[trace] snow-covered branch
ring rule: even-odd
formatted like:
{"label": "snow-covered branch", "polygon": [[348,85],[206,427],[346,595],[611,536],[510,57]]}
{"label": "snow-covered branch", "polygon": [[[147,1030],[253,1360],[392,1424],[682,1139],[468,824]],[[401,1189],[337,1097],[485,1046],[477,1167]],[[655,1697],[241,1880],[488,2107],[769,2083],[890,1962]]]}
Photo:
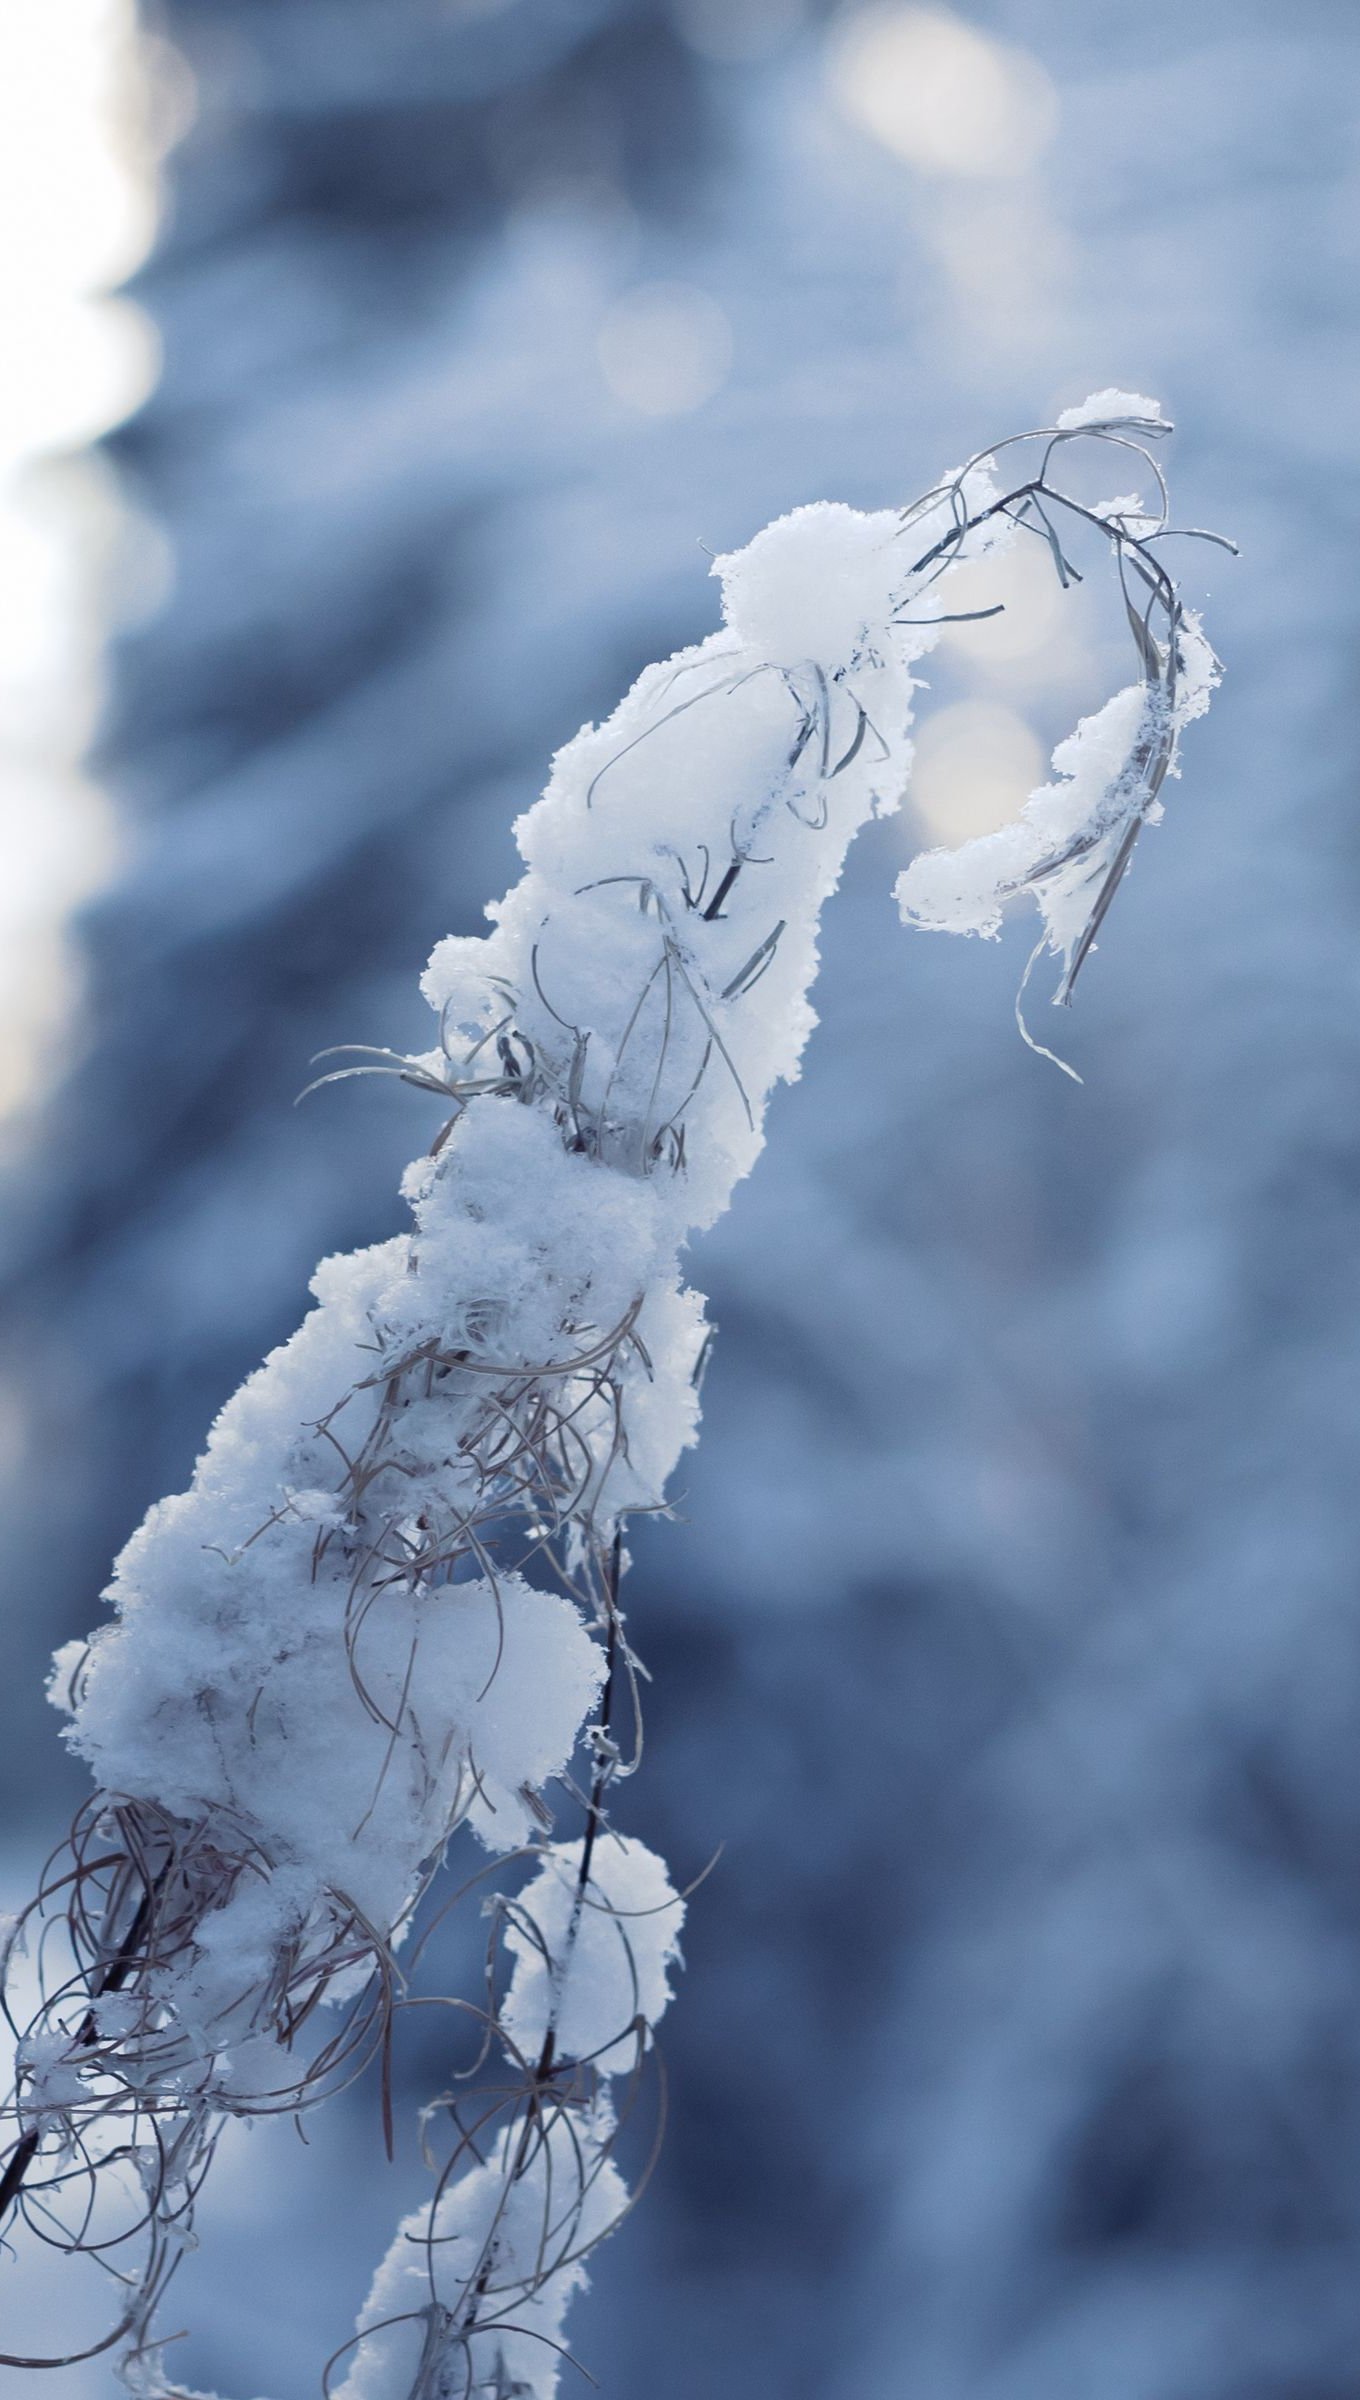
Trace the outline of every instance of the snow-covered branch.
{"label": "snow-covered branch", "polygon": [[[585,729],[556,759],[547,792],[516,828],[526,870],[483,938],[442,942],[423,979],[438,1038],[418,1059],[359,1052],[323,1077],[392,1072],[442,1101],[441,1130],[404,1179],[412,1231],[319,1268],[312,1314],[222,1411],[188,1491],[155,1507],[116,1565],[113,1624],[59,1656],[53,1690],[98,1787],[16,1938],[43,1924],[67,1943],[34,2021],[19,2032],[14,2138],[0,2195],[80,2244],[92,2180],[124,2195],[126,2240],[146,2253],[119,2335],[136,2388],[168,2392],[151,2320],[224,2119],[307,2107],[386,2053],[407,1992],[402,1942],[459,1826],[529,1874],[495,1900],[487,1994],[466,2007],[496,2074],[439,2111],[455,2142],[431,2203],[400,2229],[343,2361],[348,2400],[553,2394],[568,2299],[628,2198],[613,2150],[667,2000],[684,1906],[660,1860],[613,1824],[613,1790],[639,1756],[638,1662],[619,1600],[629,1517],[665,1508],[668,1477],[696,1432],[706,1324],[679,1258],[757,1159],[771,1089],[794,1075],[811,1025],[819,914],[860,825],[898,806],[907,781],[915,664],[939,637],[954,567],[1038,533],[1065,580],[1064,519],[1083,520],[1115,553],[1141,675],[1056,754],[1059,776],[1004,834],[916,862],[900,891],[915,922],[990,933],[1008,895],[1034,891],[1069,991],[1189,719],[1207,700],[1214,663],[1154,548],[1167,527],[1145,441],[1164,430],[1150,406],[1119,404],[1033,437],[1014,485],[983,455],[907,510],[799,509],[720,562],[725,623],[707,642],[645,672],[606,726]],[[1076,439],[1138,452],[1155,496],[1084,509],[1055,480]],[[557,1839],[552,1807],[579,1813],[580,1833]]]}

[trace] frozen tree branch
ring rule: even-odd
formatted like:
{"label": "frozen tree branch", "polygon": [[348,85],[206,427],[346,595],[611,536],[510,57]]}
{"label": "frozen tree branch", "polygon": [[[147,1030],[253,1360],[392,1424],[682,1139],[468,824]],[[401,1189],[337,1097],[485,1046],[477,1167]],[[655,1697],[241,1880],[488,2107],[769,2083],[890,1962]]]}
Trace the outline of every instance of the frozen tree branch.
{"label": "frozen tree branch", "polygon": [[[654,2054],[684,1909],[662,1862],[613,1823],[614,1789],[640,1757],[639,1663],[620,1601],[628,1518],[665,1508],[668,1477],[696,1430],[706,1324],[679,1257],[756,1161],[770,1091],[795,1075],[809,1029],[819,914],[858,827],[902,798],[915,667],[947,619],[951,570],[1019,538],[1042,538],[1064,583],[1073,526],[1111,547],[1140,676],[1057,751],[1057,775],[1004,833],[917,861],[898,886],[905,915],[922,924],[991,934],[1009,897],[1033,893],[1068,996],[1216,666],[1155,548],[1171,528],[1148,442],[1167,430],[1151,405],[1108,394],[1024,444],[1014,484],[981,455],[906,511],[798,510],[722,561],[724,629],[641,678],[605,727],[585,729],[557,758],[546,794],[516,828],[526,870],[483,938],[442,942],[423,980],[439,1038],[421,1058],[363,1052],[319,1080],[389,1072],[442,1099],[444,1124],[404,1181],[412,1232],[319,1268],[313,1313],[222,1411],[188,1492],[155,1507],[116,1565],[113,1624],[59,1656],[52,1692],[97,1786],[9,1945],[32,1947],[43,1991],[36,2017],[15,2020],[17,2076],[1,2200],[41,2239],[93,2249],[120,2279],[123,2375],[139,2393],[170,2394],[153,2321],[225,2120],[309,2108],[378,2060],[390,2143],[387,2060],[421,1950],[402,1943],[460,1825],[528,1878],[492,1898],[486,1993],[460,2005],[480,2043],[463,2089],[426,2114],[453,2134],[430,2203],[402,2226],[335,2372],[348,2400],[551,2400],[583,2262],[630,2203],[613,2151]],[[1076,441],[1135,453],[1153,495],[1092,508],[1065,490],[1058,469]],[[547,1790],[582,1820],[557,1839]]]}

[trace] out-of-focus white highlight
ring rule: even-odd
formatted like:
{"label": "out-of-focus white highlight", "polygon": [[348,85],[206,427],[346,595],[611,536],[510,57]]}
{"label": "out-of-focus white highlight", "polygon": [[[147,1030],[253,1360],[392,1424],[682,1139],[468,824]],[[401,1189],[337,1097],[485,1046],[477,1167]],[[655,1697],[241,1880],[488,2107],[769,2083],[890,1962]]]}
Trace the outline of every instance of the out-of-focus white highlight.
{"label": "out-of-focus white highlight", "polygon": [[1031,726],[1013,710],[995,701],[968,701],[944,708],[924,721],[917,742],[909,795],[914,811],[932,842],[951,846],[1000,827],[1016,816],[1030,792],[1044,780],[1046,760]]}
{"label": "out-of-focus white highlight", "polygon": [[19,1104],[42,1075],[73,994],[63,928],[71,909],[106,877],[113,859],[112,816],[104,797],[78,770],[99,704],[106,592],[123,519],[107,470],[74,454],[125,415],[142,399],[154,372],[154,338],[140,310],[107,294],[143,258],[154,232],[155,198],[148,146],[154,130],[142,110],[135,0],[18,0],[0,11],[0,464],[0,1112]]}
{"label": "out-of-focus white highlight", "polygon": [[1051,211],[1034,179],[995,186],[954,184],[924,216],[923,233],[947,277],[955,307],[955,323],[990,354],[1023,354],[1027,347],[1041,348],[1052,322],[1054,295],[1071,269],[1073,250],[1070,237]]}
{"label": "out-of-focus white highlight", "polygon": [[102,573],[113,504],[98,482],[84,489],[78,467],[65,476],[30,473],[17,483],[0,483],[0,1113],[20,1103],[46,1070],[48,1048],[76,994],[63,928],[67,915],[108,873],[114,861],[113,815],[103,794],[79,770],[79,755],[90,732],[99,682],[100,632],[90,587]]}
{"label": "out-of-focus white highlight", "polygon": [[985,178],[1023,175],[1036,163],[1055,131],[1058,104],[1051,81],[1031,55],[992,38],[947,9],[878,0],[850,16],[833,37],[829,64],[833,90],[846,115],[909,165],[930,174]]}
{"label": "out-of-focus white highlight", "polygon": [[687,413],[711,397],[726,380],[732,357],[732,332],[724,311],[708,293],[686,284],[651,281],[625,292],[610,308],[598,335],[598,355],[605,379],[617,398],[644,415],[663,416]]}
{"label": "out-of-focus white highlight", "polygon": [[[947,608],[959,621],[948,624],[941,640],[950,649],[992,670],[1030,669],[1034,661],[1042,659],[1053,644],[1064,596],[1046,543],[1020,535],[1009,550],[997,557],[968,562],[953,571],[946,587]],[[969,612],[988,610],[999,606],[1000,615],[969,618]]]}
{"label": "out-of-focus white highlight", "polygon": [[130,163],[129,85],[134,71],[135,16],[132,0],[21,0],[0,11],[0,334],[8,366],[0,384],[0,455],[9,471],[21,460],[92,439],[136,404],[147,386],[155,354],[146,320],[132,305],[102,297],[138,265],[153,238],[155,204],[151,180]]}

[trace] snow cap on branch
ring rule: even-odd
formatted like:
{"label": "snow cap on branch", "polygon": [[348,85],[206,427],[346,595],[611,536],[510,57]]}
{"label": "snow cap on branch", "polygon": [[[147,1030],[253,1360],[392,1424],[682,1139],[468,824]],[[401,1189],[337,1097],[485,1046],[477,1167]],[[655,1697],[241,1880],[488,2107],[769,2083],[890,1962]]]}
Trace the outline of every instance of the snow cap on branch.
{"label": "snow cap on branch", "polygon": [[565,2308],[586,2280],[585,2255],[611,2229],[627,2206],[627,2190],[605,2147],[613,2125],[602,2105],[592,2112],[555,2107],[525,2128],[511,2124],[497,2139],[486,2157],[426,2208],[405,2219],[378,2271],[360,2320],[352,2365],[336,2390],[336,2400],[488,2400],[491,2395],[516,2395],[518,2400],[553,2400],[558,2388]]}
{"label": "snow cap on branch", "polygon": [[625,2073],[637,2063],[670,1999],[669,1969],[678,1959],[685,1904],[673,1888],[664,1862],[636,1838],[610,1835],[595,1843],[586,1886],[581,1890],[582,1842],[555,1844],[545,1852],[539,1872],[514,1901],[504,1942],[517,1963],[498,2022],[524,2058],[536,2058],[551,2027],[557,2057],[589,2061],[604,2076]]}
{"label": "snow cap on branch", "polygon": [[1160,402],[1143,395],[1107,388],[1089,396],[1080,403],[1061,412],[1056,420],[1056,429],[1066,432],[1113,427],[1159,431],[1168,429]]}

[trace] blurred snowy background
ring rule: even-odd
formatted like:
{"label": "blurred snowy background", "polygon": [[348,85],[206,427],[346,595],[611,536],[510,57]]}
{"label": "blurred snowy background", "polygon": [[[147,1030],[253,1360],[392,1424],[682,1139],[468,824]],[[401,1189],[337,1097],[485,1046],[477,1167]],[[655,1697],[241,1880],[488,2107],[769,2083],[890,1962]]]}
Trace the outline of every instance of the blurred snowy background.
{"label": "blurred snowy background", "polygon": [[[1028,587],[1015,617],[960,630],[940,657],[913,812],[865,837],[827,924],[820,1031],[759,1172],[694,1263],[722,1329],[680,1523],[639,1538],[629,1606],[655,1681],[649,1761],[625,1813],[686,1878],[727,1845],[691,1911],[688,1976],[667,2027],[674,2124],[650,2198],[604,2253],[572,2338],[607,2394],[630,2400],[1351,2400],[1360,2390],[1360,691],[1359,476],[1360,18],[1351,0],[886,0],[810,15],[801,0],[151,0],[11,0],[0,12],[0,1017],[5,1904],[23,1890],[82,1790],[39,1693],[47,1651],[91,1622],[112,1555],[152,1498],[184,1483],[212,1412],[299,1313],[314,1258],[397,1228],[396,1171],[429,1130],[414,1095],[364,1083],[291,1107],[324,1042],[426,1043],[417,969],[514,874],[509,824],[582,716],[604,714],[639,666],[712,625],[708,559],[800,500],[904,501],[972,449],[1112,383],[1159,394],[1182,427],[1171,461],[1180,517],[1235,532],[1245,560],[1184,555],[1230,675],[1063,1025],[1082,1090],[1020,1048],[1010,1011],[1029,928],[993,949],[904,935],[888,895],[906,846],[995,822],[1038,777],[1049,742],[1124,676],[1111,604]],[[238,2399],[303,2400],[422,2178],[411,2145],[386,2169],[370,2090],[314,2122],[229,2143],[174,2305],[179,2375]],[[79,2340],[104,2306],[56,2267],[27,2274],[25,2336]],[[405,2124],[447,2069],[422,2018],[398,2055]],[[35,2387],[74,2400],[112,2390],[100,2361]]]}

